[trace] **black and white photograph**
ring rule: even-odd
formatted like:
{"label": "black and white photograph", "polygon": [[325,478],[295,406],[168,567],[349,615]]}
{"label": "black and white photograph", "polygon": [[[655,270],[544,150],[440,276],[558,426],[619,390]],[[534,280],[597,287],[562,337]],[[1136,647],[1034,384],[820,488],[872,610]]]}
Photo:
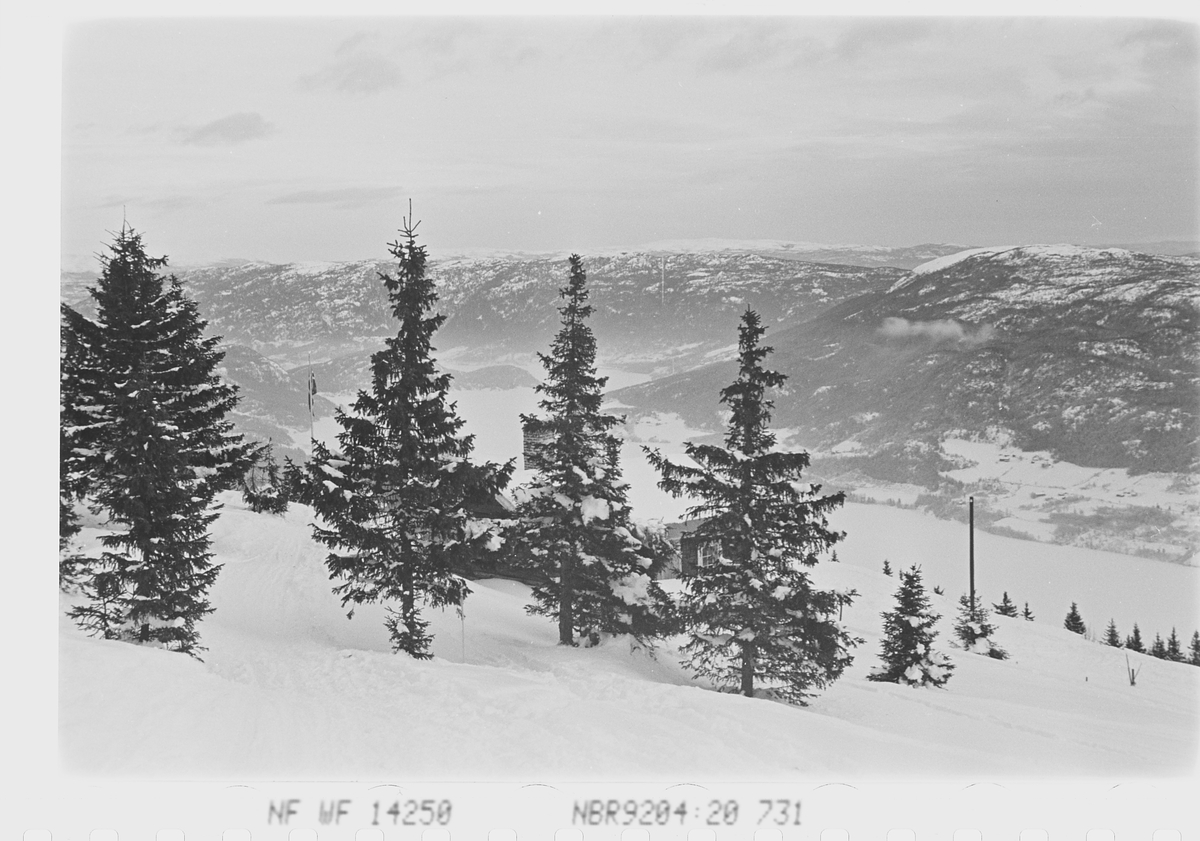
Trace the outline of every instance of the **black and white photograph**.
{"label": "black and white photograph", "polygon": [[1200,214],[1200,26],[1195,16],[741,15],[737,13],[440,15],[434,5],[409,16],[81,16],[62,27],[58,349],[59,519],[54,659],[58,767],[78,779],[299,780],[1179,780],[1195,775],[1200,757]]}

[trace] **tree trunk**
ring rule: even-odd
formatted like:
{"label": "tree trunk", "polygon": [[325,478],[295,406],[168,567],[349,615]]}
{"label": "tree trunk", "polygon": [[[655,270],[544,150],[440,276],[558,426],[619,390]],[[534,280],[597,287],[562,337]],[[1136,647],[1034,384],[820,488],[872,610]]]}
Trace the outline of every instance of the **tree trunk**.
{"label": "tree trunk", "polygon": [[753,697],[753,682],[755,659],[755,643],[750,641],[741,642],[742,652],[741,677],[741,693],[747,697]]}
{"label": "tree trunk", "polygon": [[574,622],[573,607],[573,584],[570,558],[564,558],[561,567],[559,610],[559,644],[574,646],[573,628]]}

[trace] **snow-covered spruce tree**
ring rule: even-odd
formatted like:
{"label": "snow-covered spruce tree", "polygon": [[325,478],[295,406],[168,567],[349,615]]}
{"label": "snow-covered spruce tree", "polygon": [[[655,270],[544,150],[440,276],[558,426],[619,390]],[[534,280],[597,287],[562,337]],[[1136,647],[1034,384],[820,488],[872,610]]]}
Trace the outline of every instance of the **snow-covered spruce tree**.
{"label": "snow-covered spruce tree", "polygon": [[1064,627],[1072,632],[1083,636],[1086,632],[1086,626],[1078,610],[1076,603],[1072,602],[1070,609],[1064,621]]}
{"label": "snow-covered spruce tree", "polygon": [[1111,617],[1106,629],[1104,641],[1106,645],[1113,647],[1122,647],[1121,639],[1114,621]]}
{"label": "snow-covered spruce tree", "polygon": [[77,585],[80,576],[86,568],[86,559],[76,551],[73,542],[81,530],[76,504],[87,491],[87,477],[79,462],[79,450],[84,448],[80,439],[84,430],[78,426],[79,418],[73,411],[79,387],[76,374],[82,367],[82,347],[78,339],[66,326],[64,319],[60,335],[60,461],[59,484],[59,586],[65,590]]}
{"label": "snow-covered spruce tree", "polygon": [[999,615],[1010,617],[1018,617],[1018,611],[1015,605],[1010,599],[1005,590],[1002,595],[1002,599],[1000,603],[993,603],[993,609]]}
{"label": "snow-covered spruce tree", "polygon": [[1007,652],[992,641],[991,636],[997,628],[988,622],[988,611],[981,604],[973,603],[968,594],[963,594],[959,601],[959,614],[954,627],[954,631],[960,646],[967,651],[986,655],[995,659],[1007,659]]}
{"label": "snow-covered spruce tree", "polygon": [[80,582],[87,601],[69,613],[81,626],[103,637],[156,645],[194,655],[201,650],[195,623],[212,609],[205,596],[220,568],[212,564],[208,528],[218,513],[212,502],[216,493],[233,487],[252,459],[253,446],[242,441],[225,417],[237,402],[236,388],[221,381],[215,370],[224,354],[216,349],[219,339],[202,336],[206,325],[174,277],[163,277],[166,258],[147,257],[139,234],[124,226],[103,261],[102,277],[91,291],[98,312],[93,320],[64,305],[62,314],[70,348],[64,353],[61,386],[63,441],[75,492],[108,521],[113,530],[100,540],[105,550],[88,560]]}
{"label": "snow-covered spruce tree", "polygon": [[536,428],[546,439],[533,481],[518,491],[518,520],[507,532],[513,559],[541,578],[531,591],[535,601],[527,610],[557,620],[560,645],[576,645],[576,635],[594,646],[603,634],[628,634],[644,643],[666,631],[670,602],[649,574],[663,547],[632,523],[618,458],[619,440],[610,432],[622,419],[600,412],[606,378],[597,376],[595,365],[596,341],[587,320],[592,312],[581,257],[570,255],[568,284],[560,289],[561,326],[547,354],[539,354],[547,378],[537,388],[542,416],[521,416],[526,428]]}
{"label": "snow-covered spruce tree", "polygon": [[1131,634],[1126,639],[1125,644],[1125,648],[1142,653],[1146,651],[1138,625],[1134,623]]}
{"label": "snow-covered spruce tree", "polygon": [[752,697],[757,684],[782,699],[798,704],[839,677],[852,660],[849,650],[863,640],[851,637],[838,623],[838,614],[858,593],[817,589],[803,568],[812,566],[845,535],[830,528],[826,516],[844,503],[843,493],[820,496],[820,486],[800,481],[802,472],[810,466],[808,453],[777,451],[769,427],[772,405],[766,391],[781,385],[787,377],[761,365],[772,349],[759,343],[765,331],[756,312],[746,310],[739,329],[738,372],[735,382],[721,391],[720,399],[731,411],[723,446],[687,443],[684,450],[695,466],[674,463],[656,451],[645,449],[661,478],[658,486],[670,494],[700,499],[686,514],[701,521],[693,536],[718,547],[717,562],[684,573],[680,614],[691,640],[682,648],[690,668],[724,687]]}
{"label": "snow-covered spruce tree", "polygon": [[1194,631],[1189,648],[1189,656],[1187,662],[1196,666],[1200,666],[1200,631]]}
{"label": "snow-covered spruce tree", "polygon": [[463,423],[448,397],[451,376],[437,371],[431,339],[446,317],[431,312],[437,300],[433,280],[426,276],[426,249],[418,244],[410,210],[400,241],[389,244],[390,253],[399,261],[395,274],[381,274],[399,332],[371,357],[371,390],[359,392],[350,412],[336,410],[338,450],[315,441],[302,496],[319,515],[313,527],[314,538],[331,549],[326,562],[344,606],[386,601],[387,624],[393,648],[419,659],[431,658],[428,622],[421,618],[421,607],[460,606],[470,590],[465,580],[454,571],[474,557],[499,547],[498,523],[473,516],[474,505],[498,493],[510,477],[514,465],[472,465],[473,436],[459,435]]}
{"label": "snow-covered spruce tree", "polygon": [[1160,659],[1167,659],[1167,649],[1160,635],[1156,632],[1154,641],[1149,652],[1153,656]]}
{"label": "snow-covered spruce tree", "polygon": [[915,565],[908,571],[900,570],[900,586],[895,595],[897,608],[882,614],[884,635],[880,657],[884,664],[883,668],[867,675],[870,681],[905,683],[911,686],[941,686],[948,681],[954,666],[944,654],[931,650],[936,633],[932,628],[941,616],[932,612],[921,578],[920,568]]}

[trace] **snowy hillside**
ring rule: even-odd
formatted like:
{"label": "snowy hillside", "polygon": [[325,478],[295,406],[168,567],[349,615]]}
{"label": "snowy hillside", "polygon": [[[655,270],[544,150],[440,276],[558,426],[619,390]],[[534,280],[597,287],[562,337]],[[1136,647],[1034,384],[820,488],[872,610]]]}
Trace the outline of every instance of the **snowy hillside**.
{"label": "snowy hillside", "polygon": [[[559,647],[553,624],[524,614],[528,588],[504,580],[475,581],[461,620],[454,612],[431,611],[435,659],[424,663],[390,653],[380,607],[360,608],[349,621],[331,593],[320,550],[308,537],[308,509],[297,505],[284,517],[249,513],[231,494],[214,530],[216,559],[225,565],[210,596],[217,611],[200,625],[206,660],[84,636],[64,617],[60,627],[60,749],[66,771],[109,775],[260,778],[625,779],[849,777],[1159,776],[1191,773],[1196,769],[1200,668],[1129,654],[1141,671],[1134,688],[1125,676],[1125,654],[1062,630],[1059,616],[1039,616],[1036,622],[998,618],[997,638],[1013,658],[998,662],[949,647],[952,599],[933,596],[934,608],[943,614],[938,641],[958,667],[945,690],[914,689],[865,681],[879,650],[879,612],[891,608],[896,581],[878,572],[877,545],[860,551],[847,546],[840,562],[815,568],[821,586],[855,587],[862,595],[844,616],[852,632],[867,639],[846,675],[805,709],[715,692],[695,682],[679,668],[674,644],[664,645],[654,658],[615,638],[594,649]],[[1164,592],[1180,584],[1143,578],[1138,590]],[[1017,591],[1038,592],[1039,574],[1031,568]],[[872,543],[889,543],[883,528]]]}

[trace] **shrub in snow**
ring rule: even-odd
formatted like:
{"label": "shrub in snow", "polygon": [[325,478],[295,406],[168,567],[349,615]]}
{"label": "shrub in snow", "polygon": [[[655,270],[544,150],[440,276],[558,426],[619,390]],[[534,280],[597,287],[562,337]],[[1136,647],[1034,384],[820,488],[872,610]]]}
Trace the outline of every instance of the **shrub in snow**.
{"label": "shrub in snow", "polygon": [[1014,603],[1010,600],[1006,591],[1003,591],[1001,603],[993,603],[993,609],[999,615],[1010,617],[1018,617],[1018,612]]}
{"label": "shrub in snow", "polygon": [[1085,635],[1087,628],[1078,611],[1076,603],[1072,602],[1070,609],[1064,621],[1064,626],[1067,630],[1080,635]]}
{"label": "shrub in snow", "polygon": [[1126,638],[1125,645],[1127,649],[1142,653],[1144,653],[1145,649],[1138,625],[1134,623],[1131,634]]}
{"label": "shrub in snow", "polygon": [[997,627],[987,622],[988,612],[983,606],[973,602],[965,593],[959,600],[959,614],[954,627],[954,631],[960,647],[967,651],[986,655],[995,659],[1007,659],[1007,653],[990,639]]}
{"label": "shrub in snow", "polygon": [[336,410],[335,419],[341,428],[336,452],[316,441],[304,480],[303,498],[315,508],[314,538],[331,549],[326,562],[343,605],[385,602],[392,647],[419,659],[428,659],[431,640],[420,607],[460,606],[470,590],[456,569],[497,544],[494,528],[477,528],[473,505],[496,494],[508,481],[514,463],[472,465],[473,437],[458,435],[463,424],[448,397],[451,376],[437,371],[431,339],[446,317],[432,313],[437,298],[433,281],[426,276],[426,249],[416,244],[411,214],[401,231],[404,239],[389,246],[399,265],[395,274],[381,274],[399,331],[371,359],[372,380],[370,391],[360,391],[351,411]]}
{"label": "shrub in snow", "polygon": [[817,589],[803,568],[817,564],[819,557],[845,535],[830,528],[826,516],[845,501],[842,493],[820,496],[820,486],[801,481],[802,471],[809,466],[808,453],[774,451],[775,437],[769,430],[772,404],[765,392],[784,383],[786,376],[763,368],[761,362],[772,349],[758,344],[764,330],[756,313],[746,310],[739,331],[738,375],[735,382],[721,391],[721,401],[731,409],[724,446],[685,444],[686,453],[697,467],[670,462],[657,451],[646,449],[649,459],[662,476],[658,486],[669,493],[701,500],[688,510],[688,517],[702,520],[694,535],[719,547],[717,562],[685,573],[680,613],[690,639],[683,648],[687,666],[722,686],[752,697],[756,683],[783,699],[798,704],[837,678],[852,661],[849,649],[860,642],[839,626],[838,615],[857,593]]}
{"label": "shrub in snow", "polygon": [[896,608],[882,614],[884,635],[879,656],[884,663],[884,667],[868,675],[868,679],[874,681],[904,683],[911,686],[941,686],[948,681],[954,667],[944,654],[933,651],[932,646],[936,633],[932,628],[941,616],[932,612],[921,579],[920,568],[914,564],[910,571],[900,571],[900,586],[895,594]]}
{"label": "shrub in snow", "polygon": [[[60,385],[63,494],[71,501],[81,498],[112,527],[101,540],[105,551],[74,563],[86,602],[70,612],[80,626],[103,637],[154,645],[195,655],[201,650],[195,623],[212,610],[205,596],[219,569],[212,564],[208,528],[217,515],[212,502],[217,493],[233,487],[250,463],[252,447],[241,440],[225,417],[237,402],[236,388],[223,382],[215,371],[224,355],[216,349],[220,337],[204,337],[204,321],[175,278],[162,275],[167,260],[146,255],[140,235],[126,226],[117,235],[96,286],[89,290],[97,308],[94,320],[63,305],[63,348]],[[64,517],[60,500],[60,537],[73,528],[71,513]]]}
{"label": "shrub in snow", "polygon": [[560,644],[575,645],[577,635],[594,646],[603,634],[630,634],[644,642],[670,631],[671,603],[651,576],[665,560],[663,541],[651,539],[630,521],[630,512],[619,464],[619,442],[610,430],[622,420],[600,412],[606,379],[595,374],[596,341],[587,321],[593,309],[587,302],[586,274],[579,255],[570,256],[568,284],[561,289],[561,325],[548,354],[538,354],[548,375],[537,388],[544,417],[523,416],[522,423],[536,425],[545,440],[536,463],[536,476],[518,495],[518,519],[508,532],[512,559],[540,579],[531,592],[536,602],[528,608],[531,613],[553,618],[558,624]]}

